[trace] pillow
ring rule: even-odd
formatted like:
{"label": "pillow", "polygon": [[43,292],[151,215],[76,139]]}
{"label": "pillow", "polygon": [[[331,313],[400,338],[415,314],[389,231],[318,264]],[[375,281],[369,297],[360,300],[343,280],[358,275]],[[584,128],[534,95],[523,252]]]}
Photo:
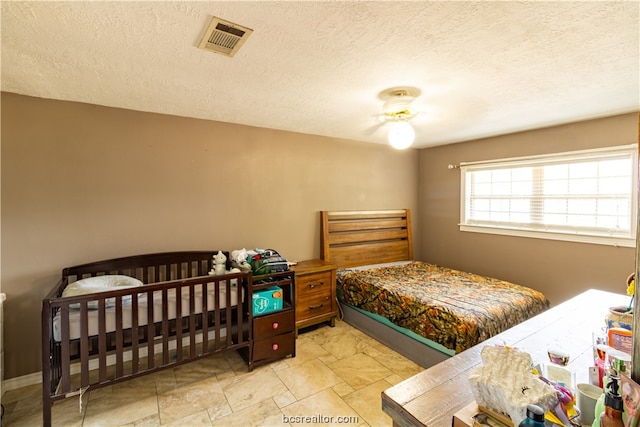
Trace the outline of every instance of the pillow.
{"label": "pillow", "polygon": [[[141,281],[132,277],[124,275],[102,275],[79,280],[70,284],[63,290],[62,297],[69,297],[113,290],[113,288],[125,288],[138,287],[144,285]],[[88,301],[87,308],[93,310],[98,309],[98,301]],[[115,298],[110,298],[106,300],[106,307],[111,307],[115,306]],[[80,309],[80,303],[69,305],[73,309]]]}

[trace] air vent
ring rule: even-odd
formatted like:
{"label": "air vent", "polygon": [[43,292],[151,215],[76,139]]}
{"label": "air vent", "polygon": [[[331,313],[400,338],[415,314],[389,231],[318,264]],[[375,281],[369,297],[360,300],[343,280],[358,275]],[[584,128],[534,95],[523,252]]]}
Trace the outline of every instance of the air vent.
{"label": "air vent", "polygon": [[215,17],[213,17],[211,22],[198,47],[201,49],[221,54],[226,56],[233,57],[253,31],[252,29]]}

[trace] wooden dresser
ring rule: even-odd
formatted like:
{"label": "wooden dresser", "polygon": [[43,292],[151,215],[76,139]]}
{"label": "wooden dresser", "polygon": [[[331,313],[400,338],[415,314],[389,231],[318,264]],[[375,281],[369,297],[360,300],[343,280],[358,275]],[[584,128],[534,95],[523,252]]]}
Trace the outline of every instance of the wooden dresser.
{"label": "wooden dresser", "polygon": [[577,383],[588,381],[588,369],[593,363],[592,332],[605,325],[604,320],[609,307],[629,304],[629,296],[591,289],[554,307],[492,338],[446,360],[382,392],[382,410],[392,418],[394,426],[451,427],[454,415],[475,401],[467,380],[471,369],[481,364],[480,352],[485,345],[506,344],[530,353],[534,361],[548,362],[547,349],[551,346],[559,346],[570,353],[570,362],[568,368],[575,372]]}
{"label": "wooden dresser", "polygon": [[316,259],[303,261],[292,267],[295,272],[296,282],[295,302],[296,310],[296,336],[298,329],[322,322],[329,321],[331,326],[335,326],[335,321],[338,315],[338,308],[336,298],[336,266],[324,260]]}

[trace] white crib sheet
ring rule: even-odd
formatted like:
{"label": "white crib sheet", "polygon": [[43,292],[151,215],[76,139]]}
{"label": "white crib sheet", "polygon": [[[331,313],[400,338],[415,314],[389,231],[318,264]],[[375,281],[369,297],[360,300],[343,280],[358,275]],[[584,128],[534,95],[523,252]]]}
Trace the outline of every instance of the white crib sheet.
{"label": "white crib sheet", "polygon": [[[80,338],[80,310],[69,310],[69,336],[71,340]],[[147,322],[148,297],[146,293],[138,293],[138,326],[145,326]],[[132,324],[132,318],[131,297],[124,297],[122,305],[122,329],[130,328]],[[163,309],[161,291],[155,291],[153,297],[153,323],[162,321]],[[88,310],[88,336],[98,335],[99,328],[98,319],[99,310]],[[169,319],[176,319],[176,294],[175,289],[170,289],[167,293],[167,310]],[[116,307],[105,308],[106,332],[115,332]],[[189,288],[182,288],[181,316],[186,316],[190,315],[189,294]],[[196,286],[194,290],[194,315],[202,312],[202,291],[201,286]],[[54,338],[57,342],[61,342],[61,314],[59,313],[53,318],[53,332]],[[207,310],[212,310],[215,305],[215,287],[212,283],[207,291]],[[219,293],[220,309],[226,308],[226,285],[221,283]],[[235,307],[238,303],[238,286],[231,286],[231,305]]]}

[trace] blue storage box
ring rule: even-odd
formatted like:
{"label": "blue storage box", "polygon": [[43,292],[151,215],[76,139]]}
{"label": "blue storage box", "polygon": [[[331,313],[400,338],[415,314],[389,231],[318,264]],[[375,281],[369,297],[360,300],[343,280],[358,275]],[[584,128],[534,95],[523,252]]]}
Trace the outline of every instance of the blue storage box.
{"label": "blue storage box", "polygon": [[271,287],[253,292],[252,303],[253,310],[252,308],[253,315],[261,315],[280,310],[283,308],[283,292],[281,288],[277,286]]}

